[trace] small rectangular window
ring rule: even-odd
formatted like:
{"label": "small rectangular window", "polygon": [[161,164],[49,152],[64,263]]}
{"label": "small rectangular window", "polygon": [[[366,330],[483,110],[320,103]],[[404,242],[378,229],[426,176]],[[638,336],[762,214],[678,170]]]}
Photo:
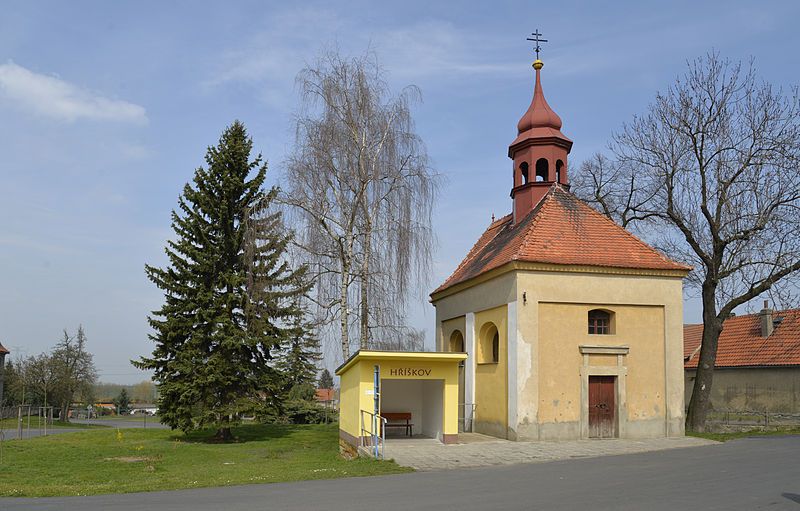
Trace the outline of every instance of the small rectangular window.
{"label": "small rectangular window", "polygon": [[588,315],[588,334],[594,334],[607,335],[611,333],[610,331],[611,315],[609,312],[602,310],[591,310]]}

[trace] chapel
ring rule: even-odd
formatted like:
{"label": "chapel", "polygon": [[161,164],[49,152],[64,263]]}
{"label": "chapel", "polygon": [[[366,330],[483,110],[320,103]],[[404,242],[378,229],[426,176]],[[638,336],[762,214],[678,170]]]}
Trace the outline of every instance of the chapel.
{"label": "chapel", "polygon": [[671,260],[570,193],[568,157],[573,143],[562,131],[562,121],[544,97],[541,75],[544,63],[537,58],[533,65],[535,76],[533,99],[517,125],[517,135],[508,148],[511,167],[510,213],[492,222],[448,279],[429,296],[436,310],[436,351],[467,354],[458,371],[459,428],[513,440],[552,440],[594,438],[642,438],[684,435],[684,390],[682,281],[691,268]]}

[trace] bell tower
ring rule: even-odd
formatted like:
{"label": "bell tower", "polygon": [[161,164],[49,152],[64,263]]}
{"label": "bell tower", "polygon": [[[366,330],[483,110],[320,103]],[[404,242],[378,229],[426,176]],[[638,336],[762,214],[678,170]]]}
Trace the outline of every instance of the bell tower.
{"label": "bell tower", "polygon": [[535,84],[533,98],[529,107],[518,123],[518,137],[510,144],[508,155],[513,161],[513,186],[511,192],[513,203],[513,219],[514,223],[523,219],[538,203],[556,182],[568,189],[567,158],[573,142],[560,131],[563,122],[547,103],[541,86],[541,70],[545,64],[538,58],[539,42],[543,42],[538,31],[533,34],[537,39],[528,39],[536,42],[537,59],[533,63],[535,74]]}

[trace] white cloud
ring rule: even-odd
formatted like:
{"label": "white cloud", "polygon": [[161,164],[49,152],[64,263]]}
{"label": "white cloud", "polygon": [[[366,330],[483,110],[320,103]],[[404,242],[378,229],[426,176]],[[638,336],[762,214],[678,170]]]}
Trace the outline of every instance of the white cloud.
{"label": "white cloud", "polygon": [[[393,78],[401,82],[414,81],[419,85],[434,86],[441,83],[450,84],[454,75],[484,75],[502,77],[504,73],[519,67],[516,63],[498,61],[496,56],[503,53],[509,41],[503,37],[465,33],[449,22],[436,20],[416,22],[402,25],[363,25],[354,20],[323,9],[292,8],[280,13],[272,13],[263,26],[248,42],[217,56],[215,72],[202,85],[208,90],[232,84],[239,84],[259,90],[257,96],[260,101],[274,107],[284,108],[291,102],[293,78],[307,63],[313,62],[321,49],[336,48],[344,54],[359,54],[370,48],[376,50],[382,63]],[[316,28],[312,31],[308,30],[309,25]]]}
{"label": "white cloud", "polygon": [[382,33],[375,46],[380,50],[387,62],[392,74],[404,77],[417,78],[438,78],[450,81],[454,74],[465,75],[495,75],[499,76],[519,68],[519,63],[498,60],[498,56],[507,54],[509,39],[483,34],[472,34],[459,29],[450,22],[430,20],[400,27],[388,29]]}
{"label": "white cloud", "polygon": [[10,61],[0,65],[0,99],[17,107],[44,117],[70,122],[82,119],[139,123],[147,123],[147,117],[144,107],[126,101],[107,98],[56,77],[35,73]]}

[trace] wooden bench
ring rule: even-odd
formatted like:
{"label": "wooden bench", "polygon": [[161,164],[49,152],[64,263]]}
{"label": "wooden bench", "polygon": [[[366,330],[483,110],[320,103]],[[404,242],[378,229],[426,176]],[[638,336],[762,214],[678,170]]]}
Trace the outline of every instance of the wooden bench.
{"label": "wooden bench", "polygon": [[380,415],[387,420],[385,427],[388,428],[405,428],[406,436],[413,436],[413,423],[411,423],[412,415],[410,412],[385,412]]}

